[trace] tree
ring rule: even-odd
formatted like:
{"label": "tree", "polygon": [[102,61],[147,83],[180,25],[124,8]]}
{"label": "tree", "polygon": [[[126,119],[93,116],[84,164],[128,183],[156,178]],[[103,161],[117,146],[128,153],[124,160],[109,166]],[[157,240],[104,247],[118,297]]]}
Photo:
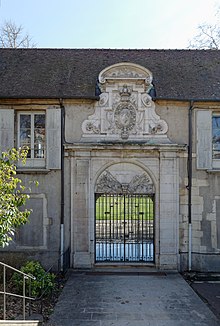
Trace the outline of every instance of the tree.
{"label": "tree", "polygon": [[17,227],[26,223],[31,212],[31,210],[21,208],[24,206],[26,201],[30,196],[26,193],[23,193],[27,190],[25,186],[23,186],[21,180],[16,177],[16,165],[20,160],[24,165],[25,163],[28,151],[27,149],[21,149],[17,150],[14,148],[6,152],[3,152],[0,158],[0,199],[1,197],[0,206],[0,247],[6,246],[11,241]]}
{"label": "tree", "polygon": [[203,49],[214,49],[212,50],[220,49],[220,7],[217,7],[217,3],[216,5],[216,9],[215,19],[214,19],[212,24],[205,22],[199,25],[197,29],[198,29],[198,33],[189,43],[189,44],[188,48]]}
{"label": "tree", "polygon": [[24,33],[24,30],[22,25],[18,25],[18,26],[14,23],[10,21],[6,21],[0,28],[0,47],[3,48],[32,48],[36,46],[32,41],[31,37],[27,34]]}
{"label": "tree", "polygon": [[211,49],[215,50],[220,48],[220,27],[216,24],[212,25],[210,24],[204,23],[200,25],[199,24],[198,29],[199,33],[190,41],[189,48],[204,49]]}

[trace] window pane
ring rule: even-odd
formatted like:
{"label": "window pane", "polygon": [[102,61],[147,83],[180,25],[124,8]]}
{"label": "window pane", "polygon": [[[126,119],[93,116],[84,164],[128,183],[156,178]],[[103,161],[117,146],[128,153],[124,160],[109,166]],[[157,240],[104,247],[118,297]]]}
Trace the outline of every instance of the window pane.
{"label": "window pane", "polygon": [[20,142],[21,146],[23,144],[30,144],[31,142],[31,129],[21,129],[20,132]]}
{"label": "window pane", "polygon": [[40,159],[45,158],[45,114],[43,113],[29,112],[31,113],[20,113],[19,118],[20,116],[19,123],[19,146],[24,147],[24,146],[29,148],[28,155],[27,157],[32,159],[37,158],[35,159]]}
{"label": "window pane", "polygon": [[43,114],[35,114],[34,119],[34,158],[44,158],[45,156],[45,115]]}
{"label": "window pane", "polygon": [[34,157],[37,158],[44,158],[45,156],[45,150],[43,144],[39,143],[37,144],[35,144],[34,147]]}
{"label": "window pane", "polygon": [[27,156],[29,159],[31,156],[31,150],[30,152],[31,144],[31,115],[27,114],[21,114],[20,117],[20,133],[19,146],[24,147],[28,147],[29,149]]}
{"label": "window pane", "polygon": [[220,159],[220,116],[214,116],[212,119],[212,135],[213,153],[213,158],[216,159]]}
{"label": "window pane", "polygon": [[45,115],[43,114],[35,114],[34,119],[34,128],[45,128]]}
{"label": "window pane", "polygon": [[26,128],[24,129],[28,128],[31,128],[31,115],[29,114],[21,114],[20,117],[20,128],[23,128],[21,129]]}

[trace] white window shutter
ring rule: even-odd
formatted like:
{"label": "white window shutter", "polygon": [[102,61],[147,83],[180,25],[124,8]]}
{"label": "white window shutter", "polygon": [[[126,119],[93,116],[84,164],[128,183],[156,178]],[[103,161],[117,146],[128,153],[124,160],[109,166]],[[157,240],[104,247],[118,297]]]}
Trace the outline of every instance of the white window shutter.
{"label": "white window shutter", "polygon": [[10,109],[0,109],[0,144],[1,152],[4,151],[6,151],[14,147],[14,110],[9,108]]}
{"label": "white window shutter", "polygon": [[49,107],[46,112],[46,127],[47,149],[47,168],[50,169],[61,169],[61,109],[59,108]]}
{"label": "white window shutter", "polygon": [[196,118],[197,124],[197,168],[200,169],[211,169],[212,167],[212,112],[208,110],[198,110],[196,115],[197,119]]}

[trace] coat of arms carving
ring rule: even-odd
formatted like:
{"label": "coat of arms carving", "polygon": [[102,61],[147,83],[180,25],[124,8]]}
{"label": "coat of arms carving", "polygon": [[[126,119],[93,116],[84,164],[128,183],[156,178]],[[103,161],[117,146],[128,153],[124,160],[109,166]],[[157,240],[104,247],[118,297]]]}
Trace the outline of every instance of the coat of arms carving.
{"label": "coat of arms carving", "polygon": [[129,63],[123,63],[111,66],[103,70],[99,75],[98,81],[101,92],[99,101],[95,106],[95,113],[87,118],[82,124],[83,140],[99,140],[105,138],[105,140],[146,140],[155,139],[156,135],[165,142],[169,142],[167,135],[168,127],[167,123],[158,116],[155,110],[155,104],[151,97],[148,93],[152,86],[152,73],[147,69],[138,65]]}

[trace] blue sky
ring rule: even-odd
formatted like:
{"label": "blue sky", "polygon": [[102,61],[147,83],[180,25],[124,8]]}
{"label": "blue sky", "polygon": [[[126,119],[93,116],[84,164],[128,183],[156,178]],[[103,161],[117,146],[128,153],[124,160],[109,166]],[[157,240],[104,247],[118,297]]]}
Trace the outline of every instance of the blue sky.
{"label": "blue sky", "polygon": [[217,0],[0,0],[0,24],[7,20],[11,20],[18,25],[22,25],[25,31],[30,34],[37,47],[50,48],[138,48],[165,49],[186,48],[188,44],[188,40],[196,33],[196,28],[198,24],[207,21],[212,22],[215,15]]}

